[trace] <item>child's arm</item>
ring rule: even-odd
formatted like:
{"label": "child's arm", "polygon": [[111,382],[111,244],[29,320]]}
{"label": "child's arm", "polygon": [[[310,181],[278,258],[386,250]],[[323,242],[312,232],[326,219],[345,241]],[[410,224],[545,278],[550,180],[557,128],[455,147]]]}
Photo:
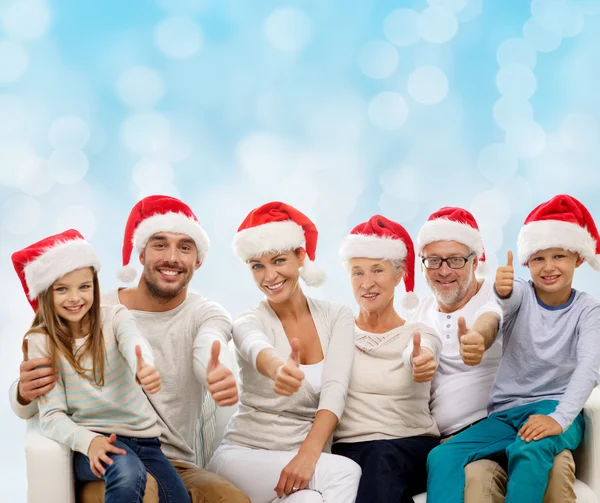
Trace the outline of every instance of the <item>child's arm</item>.
{"label": "child's arm", "polygon": [[[68,415],[66,395],[62,379],[59,378],[52,389],[44,395],[39,397],[37,401],[39,407],[41,431],[45,436],[68,446],[73,450],[80,452],[87,456],[91,442],[98,434],[76,424]],[[28,348],[30,358],[42,358],[50,356],[46,346],[46,336],[42,334],[30,334]]]}
{"label": "child's arm", "polygon": [[522,298],[522,287],[519,281],[515,281],[513,263],[513,255],[509,249],[507,259],[507,265],[498,267],[494,286],[494,290],[502,310],[503,317],[507,317],[515,313],[520,306]]}

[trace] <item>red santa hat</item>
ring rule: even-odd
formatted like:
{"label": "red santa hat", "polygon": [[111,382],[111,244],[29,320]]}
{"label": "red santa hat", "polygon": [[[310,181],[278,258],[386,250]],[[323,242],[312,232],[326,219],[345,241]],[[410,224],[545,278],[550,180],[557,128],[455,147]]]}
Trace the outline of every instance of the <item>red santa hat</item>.
{"label": "red santa hat", "polygon": [[346,262],[353,258],[359,257],[375,259],[391,260],[399,260],[404,262],[405,273],[404,278],[405,288],[407,293],[403,300],[403,307],[410,309],[417,307],[419,301],[417,296],[414,292],[414,278],[415,256],[413,241],[403,226],[380,215],[375,215],[366,222],[360,224],[353,228],[350,234],[343,240],[340,250],[340,254],[342,261]]}
{"label": "red santa hat", "polygon": [[308,217],[293,207],[281,202],[269,202],[251,211],[241,224],[233,240],[234,253],[243,261],[271,252],[278,252],[297,249],[304,244],[307,257],[300,271],[300,276],[308,286],[319,286],[325,282],[326,276],[325,271],[314,265],[318,233],[315,225]]}
{"label": "red santa hat", "polygon": [[198,260],[203,263],[210,245],[209,237],[201,226],[192,210],[184,203],[178,199],[172,197],[160,195],[153,195],[140,200],[132,209],[125,228],[122,252],[122,267],[116,276],[122,281],[128,283],[133,281],[136,276],[136,269],[129,265],[134,248],[139,254],[143,251],[150,237],[159,232],[169,232],[187,235],[194,241],[198,252]]}
{"label": "red santa hat", "polygon": [[548,201],[537,206],[526,219],[518,237],[518,259],[525,266],[532,254],[542,250],[553,248],[562,248],[578,254],[596,270],[600,270],[600,236],[591,214],[581,202],[568,195],[561,194],[554,197]]}
{"label": "red santa hat", "polygon": [[485,274],[485,265],[486,258],[481,234],[477,223],[473,215],[468,211],[464,209],[455,207],[444,207],[430,215],[427,222],[423,226],[418,234],[417,243],[418,253],[421,257],[424,247],[431,243],[439,241],[456,241],[466,246],[476,254],[479,262],[477,272],[480,276]]}
{"label": "red santa hat", "polygon": [[100,260],[92,247],[77,230],[71,229],[48,237],[12,254],[12,260],[14,268],[21,281],[23,288],[34,311],[38,308],[38,296],[49,288],[59,278],[75,270],[91,266],[97,272],[100,268]]}

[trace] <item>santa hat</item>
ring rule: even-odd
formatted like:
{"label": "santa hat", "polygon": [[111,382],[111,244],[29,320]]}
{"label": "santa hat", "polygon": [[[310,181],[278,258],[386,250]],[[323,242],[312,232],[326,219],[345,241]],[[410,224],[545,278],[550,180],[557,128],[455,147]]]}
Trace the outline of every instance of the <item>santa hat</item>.
{"label": "santa hat", "polygon": [[578,254],[596,270],[600,270],[600,237],[592,216],[583,204],[571,196],[562,194],[554,197],[550,200],[537,206],[526,219],[518,237],[518,259],[525,266],[532,254],[542,250],[553,248],[562,248]]}
{"label": "santa hat", "polygon": [[431,243],[439,241],[456,241],[466,246],[476,254],[479,262],[477,272],[481,276],[485,274],[485,265],[486,258],[482,239],[477,222],[472,214],[468,211],[464,209],[455,207],[444,207],[430,215],[429,219],[423,226],[418,234],[417,243],[418,253],[421,257],[424,247]]}
{"label": "santa hat", "polygon": [[375,215],[366,222],[357,225],[343,241],[340,250],[341,259],[345,262],[353,258],[359,257],[375,259],[391,260],[399,260],[404,262],[405,266],[404,284],[407,293],[403,300],[403,306],[407,309],[414,309],[419,303],[418,297],[414,292],[414,273],[415,255],[413,242],[405,228],[399,224],[379,215]]}
{"label": "santa hat", "polygon": [[92,247],[77,230],[71,229],[48,237],[12,254],[12,260],[14,268],[20,279],[24,290],[33,309],[37,312],[38,304],[37,297],[49,288],[59,278],[75,270],[91,266],[97,272],[100,268],[100,261]]}
{"label": "santa hat", "polygon": [[207,253],[210,243],[209,237],[199,223],[197,217],[187,205],[178,199],[172,197],[160,195],[153,195],[140,200],[132,209],[125,228],[122,252],[122,267],[117,276],[122,282],[131,283],[136,277],[136,269],[129,265],[133,249],[139,253],[143,251],[150,237],[159,232],[169,232],[187,235],[194,241],[198,252],[198,259],[202,264]]}
{"label": "santa hat", "polygon": [[271,252],[294,250],[304,245],[307,257],[300,271],[300,276],[308,286],[319,286],[324,283],[326,278],[325,271],[314,265],[318,233],[314,223],[305,215],[293,207],[281,202],[269,202],[251,211],[241,224],[233,240],[234,254],[244,261]]}

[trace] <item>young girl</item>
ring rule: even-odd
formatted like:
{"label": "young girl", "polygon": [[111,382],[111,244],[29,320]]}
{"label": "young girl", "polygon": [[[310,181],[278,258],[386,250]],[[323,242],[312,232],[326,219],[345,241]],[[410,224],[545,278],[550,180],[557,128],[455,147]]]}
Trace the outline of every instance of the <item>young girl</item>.
{"label": "young girl", "polygon": [[29,358],[49,357],[58,376],[56,385],[38,401],[42,434],[67,445],[75,452],[74,466],[77,479],[81,481],[105,479],[105,503],[142,503],[148,471],[157,481],[161,503],[190,502],[189,497],[181,479],[160,449],[158,418],[138,382],[149,393],[156,393],[160,387],[160,377],[154,366],[151,349],[140,333],[131,314],[121,305],[101,308],[97,272],[100,266],[98,256],[77,230],[69,230],[47,238],[13,254],[12,261],[36,315],[31,328],[27,333]]}

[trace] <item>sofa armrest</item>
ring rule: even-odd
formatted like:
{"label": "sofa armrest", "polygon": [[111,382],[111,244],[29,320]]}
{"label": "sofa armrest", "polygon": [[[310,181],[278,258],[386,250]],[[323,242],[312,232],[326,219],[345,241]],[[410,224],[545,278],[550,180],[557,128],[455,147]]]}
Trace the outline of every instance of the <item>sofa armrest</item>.
{"label": "sofa armrest", "polygon": [[27,420],[25,439],[25,447],[28,489],[28,503],[75,503],[74,478],[72,463],[72,452],[70,448],[46,437],[40,432],[39,416],[36,415]]}
{"label": "sofa armrest", "polygon": [[584,438],[579,448],[575,451],[574,455],[576,463],[576,472],[577,478],[589,486],[600,499],[600,387],[596,387],[593,391],[584,408],[585,428]]}

